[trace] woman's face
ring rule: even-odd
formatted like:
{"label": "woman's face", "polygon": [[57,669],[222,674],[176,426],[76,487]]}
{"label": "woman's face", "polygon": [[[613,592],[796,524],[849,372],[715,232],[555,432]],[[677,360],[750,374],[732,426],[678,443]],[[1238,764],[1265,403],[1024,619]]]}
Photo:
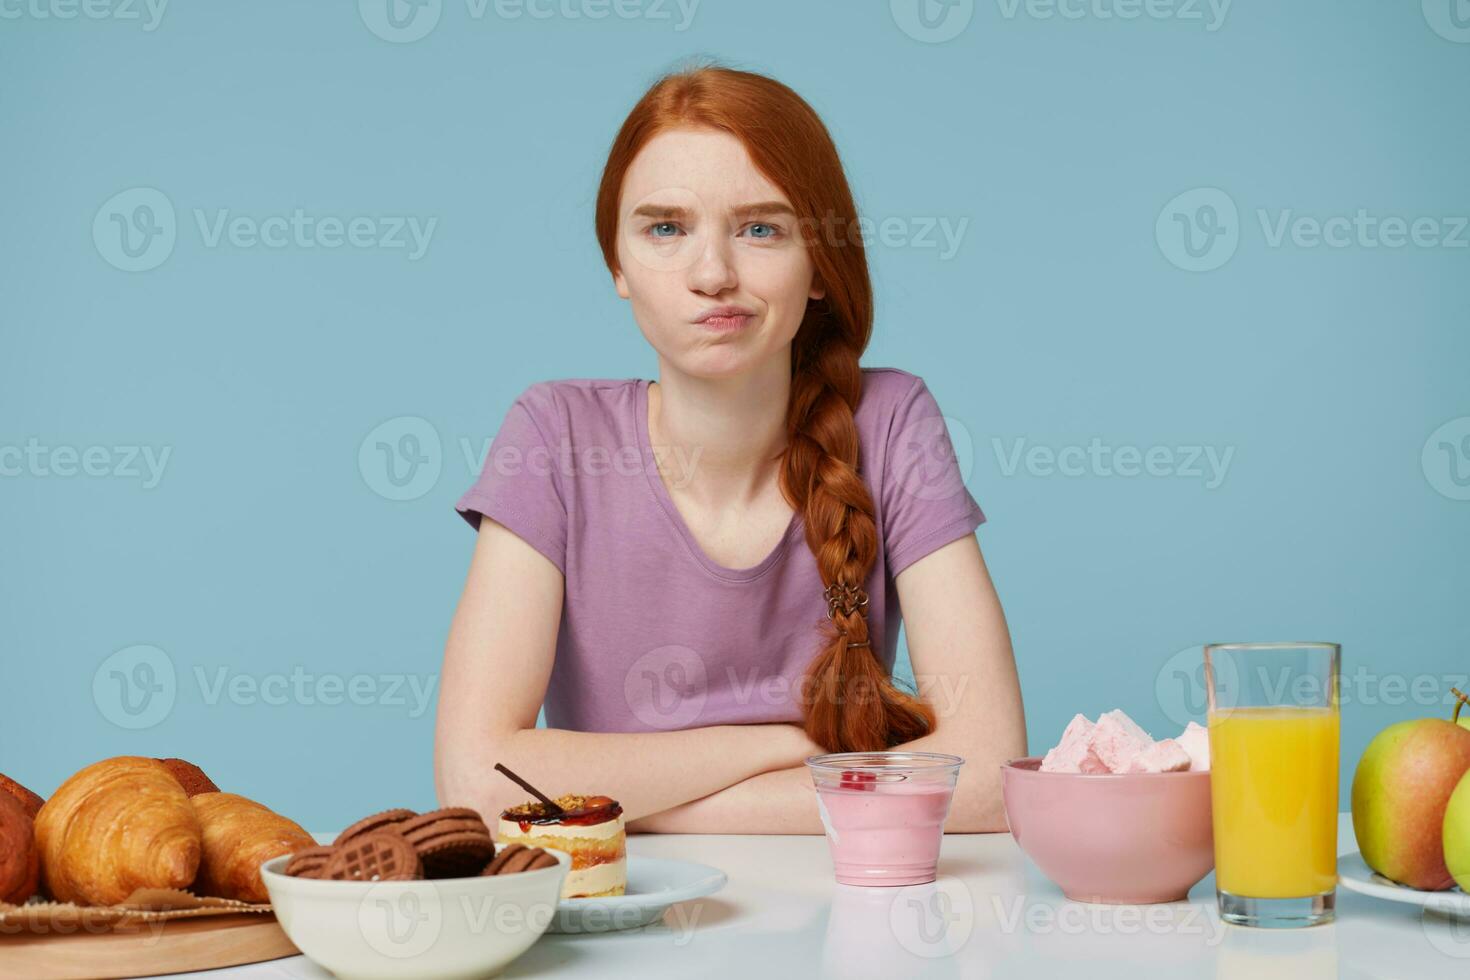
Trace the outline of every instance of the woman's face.
{"label": "woman's face", "polygon": [[[739,139],[716,129],[680,129],[663,132],[646,143],[625,174],[620,205],[615,282],[619,295],[630,300],[635,318],[647,341],[676,369],[697,377],[721,377],[739,374],[788,355],[787,350],[800,325],[809,299],[820,299],[824,293],[814,281],[814,270],[786,196],[757,170]],[[701,322],[708,312],[725,306],[741,308],[748,315]]]}

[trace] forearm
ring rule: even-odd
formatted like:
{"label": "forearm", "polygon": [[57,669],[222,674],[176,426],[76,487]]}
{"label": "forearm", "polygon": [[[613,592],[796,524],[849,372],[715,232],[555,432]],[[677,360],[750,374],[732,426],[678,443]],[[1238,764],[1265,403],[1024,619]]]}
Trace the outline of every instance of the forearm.
{"label": "forearm", "polygon": [[594,733],[555,729],[523,729],[501,737],[482,736],[455,739],[452,749],[442,750],[436,762],[436,781],[441,805],[469,805],[484,814],[495,814],[529,798],[526,792],[493,768],[498,761],[552,797],[563,793],[608,794],[621,802],[626,822],[704,797],[756,775],[790,765],[806,751],[806,739],[794,725],[781,724],[714,726],[652,733]]}
{"label": "forearm", "polygon": [[819,818],[812,779],[805,764],[758,774],[706,796],[649,816],[627,827],[633,833],[786,834],[824,834],[824,829]]}
{"label": "forearm", "polygon": [[[707,796],[646,817],[628,828],[631,832],[754,834],[824,834],[816,803],[814,785],[808,767],[801,765],[758,774]],[[961,767],[945,830],[949,833],[997,832],[1007,830],[1000,787],[999,763],[1025,752],[1024,732],[1010,732],[981,751],[965,755],[954,732],[938,731],[895,747],[891,751],[936,752],[965,756],[966,764]]]}
{"label": "forearm", "polygon": [[957,755],[967,760],[960,769],[950,810],[944,828],[946,833],[979,833],[1008,831],[1001,790],[1000,767],[1004,761],[1025,754],[1025,734],[1010,732],[1003,737],[986,739],[978,735],[972,738],[958,738],[942,729],[895,747],[894,751],[934,752]]}

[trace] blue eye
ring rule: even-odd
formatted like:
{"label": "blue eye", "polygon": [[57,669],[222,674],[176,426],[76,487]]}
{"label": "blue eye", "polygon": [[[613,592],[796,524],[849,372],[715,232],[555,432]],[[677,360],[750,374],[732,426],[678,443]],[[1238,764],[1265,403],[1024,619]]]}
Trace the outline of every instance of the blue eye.
{"label": "blue eye", "polygon": [[[672,222],[660,222],[650,226],[649,230],[654,238],[664,238],[671,237],[677,230],[677,226]],[[669,234],[659,234],[656,229],[669,229]]]}
{"label": "blue eye", "polygon": [[765,239],[776,237],[779,233],[777,228],[773,225],[762,223],[756,223],[750,226],[753,233],[756,229],[766,229],[769,234],[755,234],[754,237]]}

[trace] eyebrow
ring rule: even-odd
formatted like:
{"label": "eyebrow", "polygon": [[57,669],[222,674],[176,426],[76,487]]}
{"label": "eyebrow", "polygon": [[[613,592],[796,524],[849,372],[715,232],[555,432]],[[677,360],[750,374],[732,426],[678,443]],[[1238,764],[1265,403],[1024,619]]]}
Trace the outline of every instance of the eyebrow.
{"label": "eyebrow", "polygon": [[[790,205],[780,201],[767,201],[739,205],[731,209],[732,214],[746,217],[755,216],[769,216],[782,215],[795,218],[795,212]],[[637,206],[632,213],[632,217],[649,217],[659,219],[681,219],[690,216],[690,210],[680,205],[667,205],[652,203]]]}

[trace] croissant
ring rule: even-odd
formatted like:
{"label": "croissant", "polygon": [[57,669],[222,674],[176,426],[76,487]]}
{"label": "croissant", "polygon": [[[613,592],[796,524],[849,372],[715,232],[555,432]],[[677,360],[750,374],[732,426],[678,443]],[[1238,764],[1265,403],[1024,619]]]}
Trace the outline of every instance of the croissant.
{"label": "croissant", "polygon": [[316,841],[300,826],[263,805],[237,794],[214,792],[195,795],[189,799],[198,815],[203,837],[203,856],[194,890],[198,894],[261,904],[270,901],[259,871],[260,864],[272,858],[314,846]]}
{"label": "croissant", "polygon": [[195,878],[202,851],[200,823],[182,787],[161,763],[144,757],[122,756],[95,763],[69,777],[42,807],[34,823],[44,888],[58,901],[90,905],[111,905],[123,902],[137,888],[187,888]]}
{"label": "croissant", "polygon": [[22,904],[36,891],[38,880],[38,854],[35,844],[32,818],[10,794],[0,793],[0,902]]}
{"label": "croissant", "polygon": [[219,788],[199,767],[185,760],[174,758],[158,759],[178,781],[189,797],[206,792],[218,792]]}
{"label": "croissant", "polygon": [[0,791],[4,791],[14,797],[21,805],[27,815],[34,819],[44,801],[41,797],[17,782],[0,773]]}

